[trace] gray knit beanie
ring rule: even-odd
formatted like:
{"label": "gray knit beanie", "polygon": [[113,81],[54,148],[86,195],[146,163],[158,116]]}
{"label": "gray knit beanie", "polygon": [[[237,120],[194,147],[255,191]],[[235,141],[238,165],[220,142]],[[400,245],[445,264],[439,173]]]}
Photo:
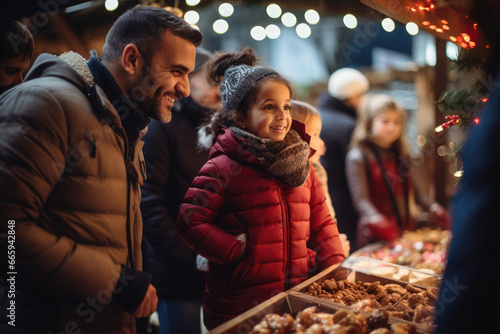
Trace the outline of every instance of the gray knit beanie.
{"label": "gray knit beanie", "polygon": [[236,109],[239,104],[247,94],[250,88],[259,80],[272,74],[277,74],[277,72],[270,68],[259,66],[238,65],[238,66],[231,67],[225,70],[223,79],[220,85],[220,91],[224,109],[229,117]]}

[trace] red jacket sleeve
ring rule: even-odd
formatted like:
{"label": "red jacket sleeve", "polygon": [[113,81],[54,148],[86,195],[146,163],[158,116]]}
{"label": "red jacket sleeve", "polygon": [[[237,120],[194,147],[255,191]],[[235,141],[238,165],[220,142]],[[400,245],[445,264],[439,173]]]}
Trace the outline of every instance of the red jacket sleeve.
{"label": "red jacket sleeve", "polygon": [[311,198],[310,205],[311,211],[310,224],[311,234],[308,247],[316,251],[319,269],[323,270],[332,265],[337,264],[343,261],[345,257],[337,226],[329,211],[326,201],[326,197],[323,189],[320,184],[317,176],[311,167],[310,175],[311,181]]}
{"label": "red jacket sleeve", "polygon": [[244,245],[241,241],[237,240],[235,235],[220,228],[217,224],[217,220],[221,213],[225,204],[224,191],[219,170],[213,161],[208,161],[202,168],[188,190],[184,198],[177,221],[177,230],[178,234],[184,242],[196,252],[210,261],[223,265],[227,265],[235,263],[239,261],[240,254]]}

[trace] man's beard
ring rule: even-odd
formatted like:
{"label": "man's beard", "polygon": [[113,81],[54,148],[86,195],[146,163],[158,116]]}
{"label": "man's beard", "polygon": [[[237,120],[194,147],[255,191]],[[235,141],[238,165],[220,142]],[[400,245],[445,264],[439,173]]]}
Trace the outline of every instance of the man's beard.
{"label": "man's beard", "polygon": [[[172,115],[169,108],[167,113],[162,113],[162,105],[161,107],[162,95],[161,88],[150,73],[150,71],[145,71],[134,83],[134,87],[131,93],[129,94],[134,102],[137,103],[137,110],[150,118],[158,120],[164,123],[170,122]],[[153,91],[154,87],[157,89]]]}
{"label": "man's beard", "polygon": [[162,93],[160,87],[151,95],[147,95],[142,101],[138,102],[137,110],[138,109],[149,117],[160,121],[164,123],[168,123],[171,119],[172,114],[171,116],[170,107],[167,114],[162,113],[162,108],[161,104],[162,98]]}

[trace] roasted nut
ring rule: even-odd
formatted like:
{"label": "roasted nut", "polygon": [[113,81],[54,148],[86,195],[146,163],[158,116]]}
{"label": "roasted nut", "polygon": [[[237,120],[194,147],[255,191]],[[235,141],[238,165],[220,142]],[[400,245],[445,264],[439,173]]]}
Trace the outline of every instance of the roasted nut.
{"label": "roasted nut", "polygon": [[333,291],[337,290],[337,285],[335,281],[333,280],[326,280],[324,283],[324,285],[325,289],[331,292],[335,292]]}
{"label": "roasted nut", "polygon": [[426,294],[428,298],[432,301],[437,300],[439,297],[439,288],[435,287],[428,287],[426,290]]}
{"label": "roasted nut", "polygon": [[423,315],[422,314],[424,306],[423,305],[419,305],[417,306],[416,306],[414,314],[412,321],[417,323],[421,321],[423,319]]}
{"label": "roasted nut", "polygon": [[400,311],[390,311],[388,312],[389,316],[391,316],[396,317],[402,319],[404,315],[404,312]]}
{"label": "roasted nut", "polygon": [[413,294],[408,297],[408,302],[411,308],[414,309],[423,302],[423,298],[421,294],[415,293],[417,294]]}
{"label": "roasted nut", "polygon": [[386,284],[385,287],[388,293],[393,293],[395,292],[401,294],[399,295],[403,295],[407,293],[407,292],[404,288],[399,285],[395,284]]}
{"label": "roasted nut", "polygon": [[408,292],[415,293],[419,293],[425,291],[421,289],[413,286],[414,285],[408,284],[407,284],[405,288]]}
{"label": "roasted nut", "polygon": [[347,310],[340,310],[336,312],[335,313],[333,319],[334,323],[338,323],[345,317],[349,314],[349,311]]}
{"label": "roasted nut", "polygon": [[369,293],[373,292],[380,284],[380,283],[381,282],[378,281],[374,282],[368,285],[366,289],[366,292]]}
{"label": "roasted nut", "polygon": [[414,325],[403,323],[397,323],[391,325],[391,329],[394,334],[415,334],[416,332],[416,328]]}
{"label": "roasted nut", "polygon": [[391,331],[389,329],[385,328],[378,328],[374,330],[369,333],[370,334],[391,334]]}

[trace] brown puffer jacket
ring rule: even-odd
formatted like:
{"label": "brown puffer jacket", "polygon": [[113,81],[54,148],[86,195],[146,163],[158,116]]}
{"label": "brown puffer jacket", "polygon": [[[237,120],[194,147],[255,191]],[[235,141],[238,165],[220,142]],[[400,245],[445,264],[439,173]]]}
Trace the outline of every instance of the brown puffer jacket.
{"label": "brown puffer jacket", "polygon": [[[15,221],[15,266],[10,271],[16,271],[16,323],[18,328],[24,323],[41,329],[47,328],[76,333],[136,333],[135,319],[110,299],[112,291],[126,286],[131,282],[122,272],[122,267],[129,267],[139,271],[142,267],[141,251],[142,223],[139,206],[140,190],[145,174],[142,152],[142,142],[135,143],[134,155],[129,157],[127,139],[118,114],[99,86],[95,91],[90,88],[92,77],[83,58],[77,59],[79,73],[63,60],[54,55],[40,55],[28,76],[26,82],[3,95],[0,100],[0,209],[1,233],[6,233],[8,220]],[[5,284],[0,293],[5,298]],[[7,262],[2,256],[2,266]],[[8,271],[2,270],[2,277]]]}
{"label": "brown puffer jacket", "polygon": [[[280,182],[267,171],[241,138],[237,137],[227,128],[224,133],[219,135],[210,155],[209,160],[200,171],[185,196],[177,222],[178,231],[183,240],[199,254],[210,260],[204,299],[204,323],[210,329],[257,305],[265,300],[302,282],[317,271],[340,262],[345,258],[336,225],[328,209],[324,192],[315,173],[311,170],[303,186],[291,188]],[[241,259],[242,245],[241,238],[235,239],[240,234],[246,234],[246,247],[243,259]]]}

